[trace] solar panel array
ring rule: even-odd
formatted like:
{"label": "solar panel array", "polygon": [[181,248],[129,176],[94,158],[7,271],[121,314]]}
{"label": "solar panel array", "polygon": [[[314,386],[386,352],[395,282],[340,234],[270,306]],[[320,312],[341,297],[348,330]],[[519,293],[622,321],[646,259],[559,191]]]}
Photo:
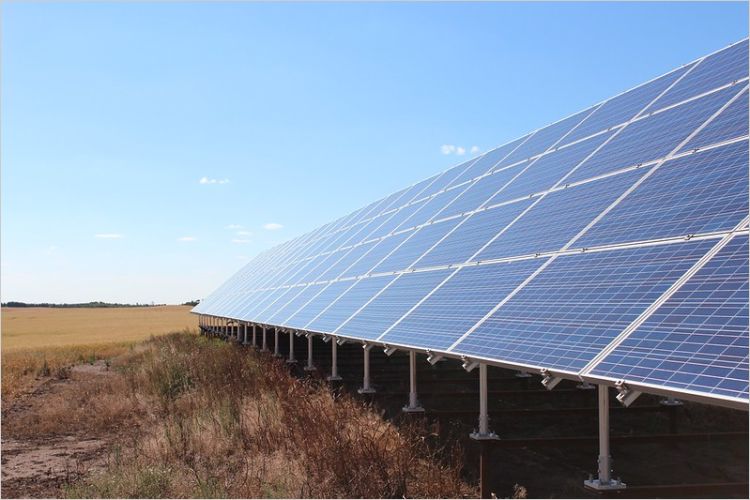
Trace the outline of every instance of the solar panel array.
{"label": "solar panel array", "polygon": [[375,202],[333,222],[262,253],[196,307],[193,312],[255,323],[474,358],[523,369],[546,369],[561,375],[601,381],[623,380],[645,389],[661,389],[746,404],[748,393],[748,41],[744,40]]}

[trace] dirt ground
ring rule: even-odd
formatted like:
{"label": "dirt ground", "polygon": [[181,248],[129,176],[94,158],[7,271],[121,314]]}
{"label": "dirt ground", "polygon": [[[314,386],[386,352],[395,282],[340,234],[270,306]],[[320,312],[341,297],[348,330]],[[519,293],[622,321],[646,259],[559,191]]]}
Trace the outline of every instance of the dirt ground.
{"label": "dirt ground", "polygon": [[33,497],[50,498],[62,496],[64,485],[83,475],[103,470],[106,465],[111,446],[118,437],[118,429],[93,435],[89,431],[54,433],[27,436],[24,432],[24,422],[32,421],[42,408],[51,400],[69,397],[85,384],[93,379],[113,376],[104,362],[100,361],[93,364],[83,364],[72,367],[69,379],[39,378],[36,388],[16,399],[8,409],[3,408],[2,457],[2,482],[0,493],[3,498],[20,498]]}

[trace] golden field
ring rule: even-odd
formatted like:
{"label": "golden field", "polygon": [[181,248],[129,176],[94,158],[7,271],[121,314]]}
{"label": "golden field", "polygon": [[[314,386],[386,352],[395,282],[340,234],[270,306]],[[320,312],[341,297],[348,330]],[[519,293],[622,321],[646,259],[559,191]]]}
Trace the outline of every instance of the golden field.
{"label": "golden field", "polygon": [[154,307],[120,308],[2,308],[2,400],[7,403],[17,395],[31,388],[37,379],[51,376],[70,365],[79,362],[92,362],[99,359],[108,359],[128,350],[137,342],[158,334],[197,329],[197,317],[189,313],[191,306],[159,306]]}

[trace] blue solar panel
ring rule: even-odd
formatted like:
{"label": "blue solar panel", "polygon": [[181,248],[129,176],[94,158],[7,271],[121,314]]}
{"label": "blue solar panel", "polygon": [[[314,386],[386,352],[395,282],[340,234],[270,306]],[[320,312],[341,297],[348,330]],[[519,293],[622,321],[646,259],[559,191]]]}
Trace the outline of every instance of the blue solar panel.
{"label": "blue solar panel", "polygon": [[302,287],[302,290],[289,300],[285,304],[274,309],[273,314],[267,317],[264,321],[273,324],[286,325],[286,321],[296,312],[317,295],[324,288],[325,284],[313,284]]}
{"label": "blue solar panel", "polygon": [[523,164],[497,171],[490,175],[483,177],[465,188],[458,188],[464,190],[453,202],[445,207],[437,216],[438,219],[447,217],[475,210],[485,204],[497,192],[521,173],[523,169],[528,165],[525,161]]}
{"label": "blue solar panel", "polygon": [[554,369],[575,371],[580,370],[674,283],[701,257],[712,247],[715,241],[693,241],[684,243],[580,254],[559,257],[455,347],[452,352]]}
{"label": "blue solar panel", "polygon": [[400,228],[406,228],[411,227],[411,224],[404,224],[407,220],[424,207],[429,200],[423,200],[422,200],[401,208],[389,219],[372,232],[370,238],[382,237]]}
{"label": "blue solar panel", "polygon": [[426,272],[415,272],[400,275],[392,284],[370,302],[351,319],[338,327],[334,332],[341,335],[364,339],[375,339],[427,294],[430,290],[434,288],[446,277],[450,274],[451,270],[439,270]]}
{"label": "blue solar panel", "polygon": [[375,266],[403,243],[414,231],[412,230],[392,235],[378,241],[376,244],[363,258],[356,262],[343,273],[341,277],[355,277],[364,275],[370,272]]}
{"label": "blue solar panel", "polygon": [[353,279],[344,281],[337,281],[330,283],[321,290],[318,294],[293,315],[285,321],[285,326],[289,327],[302,329],[347,290],[356,283]]}
{"label": "blue solar panel", "polygon": [[741,79],[748,77],[748,41],[744,40],[715,54],[711,55],[701,62],[665,95],[658,100],[657,107],[665,107]]}
{"label": "blue solar panel", "polygon": [[365,278],[358,281],[342,295],[341,295],[325,309],[304,328],[308,330],[326,333],[331,333],[361,307],[365,304],[378,292],[384,288],[387,284],[397,278],[392,275],[384,276]]}
{"label": "blue solar panel", "polygon": [[646,240],[733,229],[748,213],[748,145],[747,140],[715,149],[703,151],[664,163],[660,168],[587,232],[575,245],[582,247]]}
{"label": "blue solar panel", "polygon": [[461,224],[451,233],[417,262],[414,267],[420,268],[462,263],[466,261],[479,250],[504,227],[531,205],[532,200],[524,200],[510,204],[502,205],[466,216]]}
{"label": "blue solar panel", "polygon": [[610,99],[603,104],[594,113],[566,138],[565,143],[580,139],[625,123],[634,117],[666,89],[689,68],[684,67]]}
{"label": "blue solar panel", "polygon": [[736,236],[616,348],[591,370],[591,374],[667,387],[748,399],[748,236]]}
{"label": "blue solar panel", "polygon": [[450,187],[456,186],[462,183],[467,182],[488,172],[492,169],[503,159],[528,138],[525,136],[498,148],[492,150],[484,154],[470,167],[462,174],[452,181]]}
{"label": "blue solar panel", "polygon": [[353,247],[347,250],[344,255],[317,278],[318,281],[322,281],[331,280],[337,278],[351,266],[365,256],[374,248],[377,243],[377,240],[373,240]]}
{"label": "blue solar panel", "polygon": [[461,187],[453,190],[443,192],[429,199],[425,205],[421,209],[416,212],[400,226],[400,229],[415,227],[426,223],[431,220],[444,208],[459,196],[465,188]]}
{"label": "blue solar panel", "polygon": [[679,106],[633,122],[588,160],[565,181],[574,182],[616,170],[665,157],[733,96],[739,89],[729,88]]}
{"label": "blue solar panel", "polygon": [[688,143],[682,150],[684,151],[702,147],[721,142],[727,140],[748,135],[748,92],[746,91],[740,96],[717,117],[693,138]]}
{"label": "blue solar panel", "polygon": [[450,219],[450,220],[429,224],[414,232],[412,236],[373,269],[372,273],[391,272],[398,271],[407,269],[458,224],[459,219]]}
{"label": "blue solar panel", "polygon": [[542,153],[563,139],[564,142],[564,137],[592,112],[592,109],[587,109],[539,130],[501,162],[499,166],[506,166]]}
{"label": "blue solar panel", "polygon": [[529,168],[520,175],[507,187],[493,197],[489,204],[493,204],[540,192],[551,188],[606,140],[612,134],[606,133],[563,148],[544,156],[533,162]]}
{"label": "blue solar panel", "polygon": [[542,199],[479,254],[475,259],[480,261],[560,250],[565,245],[634,183],[644,172],[635,170],[608,179],[595,181],[552,192]]}
{"label": "blue solar panel", "polygon": [[406,316],[379,340],[388,343],[422,346],[426,348],[444,350],[451,346],[458,338],[484,316],[518,285],[535,271],[546,259],[531,259],[515,262],[465,267],[459,270],[434,293]]}

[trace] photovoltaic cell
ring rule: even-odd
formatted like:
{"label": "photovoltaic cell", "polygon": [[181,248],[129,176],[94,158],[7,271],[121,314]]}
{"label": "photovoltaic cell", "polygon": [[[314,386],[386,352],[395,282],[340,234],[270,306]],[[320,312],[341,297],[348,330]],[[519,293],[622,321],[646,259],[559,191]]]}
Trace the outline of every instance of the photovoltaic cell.
{"label": "photovoltaic cell", "polygon": [[660,168],[595,225],[577,242],[575,246],[587,247],[632,241],[638,241],[733,229],[748,213],[748,143],[743,141],[714,149],[703,151],[664,163]]}
{"label": "photovoltaic cell", "polygon": [[644,173],[640,171],[630,171],[606,180],[599,180],[553,192],[543,198],[480,253],[475,259],[480,261],[560,250],[565,245],[591,222],[597,216],[631,186]]}
{"label": "photovoltaic cell", "polygon": [[355,284],[355,280],[348,280],[346,281],[336,281],[329,284],[322,289],[318,294],[286,321],[284,326],[302,329],[347,290]]}
{"label": "photovoltaic cell", "polygon": [[373,273],[391,272],[406,270],[418,259],[460,222],[456,219],[449,220],[426,225],[415,231],[413,235],[408,239],[385,259],[374,268]]}
{"label": "photovoltaic cell", "polygon": [[709,56],[701,62],[676,85],[655,104],[660,108],[674,104],[744,78],[748,77],[748,41],[744,40],[728,48]]}
{"label": "photovoltaic cell", "polygon": [[497,203],[544,191],[551,188],[569,172],[580,163],[609,137],[612,133],[606,133],[558,150],[542,157],[534,162],[508,186],[491,199],[490,204]]}
{"label": "photovoltaic cell", "polygon": [[542,153],[554,145],[559,141],[591,113],[593,109],[587,109],[539,130],[535,133],[504,160],[498,166],[506,166]]}
{"label": "photovoltaic cell", "polygon": [[746,235],[736,236],[645,321],[590,372],[595,375],[624,379],[676,389],[748,399],[748,239]]}
{"label": "photovoltaic cell", "polygon": [[565,182],[574,182],[645,162],[662,158],[668,154],[726,103],[737,90],[729,88],[634,122],[629,125],[571,175]]}
{"label": "photovoltaic cell", "polygon": [[500,190],[513,180],[515,176],[519,175],[529,163],[525,162],[520,165],[497,171],[490,175],[483,177],[467,187],[463,188],[463,192],[458,196],[439,213],[435,218],[440,219],[460,214],[478,209],[487,202]]}
{"label": "photovoltaic cell", "polygon": [[682,150],[686,151],[725,141],[731,139],[748,135],[748,92],[746,91],[717,117],[694,137],[688,143]]}
{"label": "photovoltaic cell", "polygon": [[342,273],[342,277],[355,277],[364,275],[370,272],[375,266],[403,243],[414,231],[412,230],[389,236],[377,242],[370,251],[361,259],[350,266],[347,270]]}
{"label": "photovoltaic cell", "polygon": [[590,361],[711,248],[715,242],[703,240],[676,244],[560,256],[457,345],[452,352],[560,370],[578,371]]}
{"label": "photovoltaic cell", "polygon": [[467,182],[487,173],[491,170],[504,158],[522,143],[529,137],[525,136],[486,153],[479,157],[477,161],[452,182],[449,187],[452,187]]}
{"label": "photovoltaic cell", "polygon": [[392,284],[370,302],[350,320],[338,327],[334,333],[364,339],[374,339],[381,335],[385,330],[412,307],[433,288],[445,278],[452,271],[446,270],[425,272],[415,272],[400,275]]}
{"label": "photovoltaic cell", "polygon": [[419,268],[457,264],[465,262],[502,229],[531,205],[532,200],[523,200],[518,202],[502,205],[464,217],[460,226],[459,226],[418,261],[414,267]]}
{"label": "photovoltaic cell", "polygon": [[335,331],[337,327],[345,321],[361,307],[365,304],[378,292],[384,288],[387,284],[396,279],[396,276],[390,275],[360,279],[342,295],[341,295],[308,324],[304,329],[325,333],[331,333]]}
{"label": "photovoltaic cell", "polygon": [[574,141],[611,128],[623,124],[633,118],[683,74],[689,67],[681,68],[611,99],[606,102],[600,107],[585,121],[565,139],[565,143]]}
{"label": "photovoltaic cell", "polygon": [[444,350],[451,346],[464,333],[485,315],[508,294],[543,263],[544,259],[531,259],[515,262],[465,267],[459,270],[441,287],[382,337],[380,341]]}

